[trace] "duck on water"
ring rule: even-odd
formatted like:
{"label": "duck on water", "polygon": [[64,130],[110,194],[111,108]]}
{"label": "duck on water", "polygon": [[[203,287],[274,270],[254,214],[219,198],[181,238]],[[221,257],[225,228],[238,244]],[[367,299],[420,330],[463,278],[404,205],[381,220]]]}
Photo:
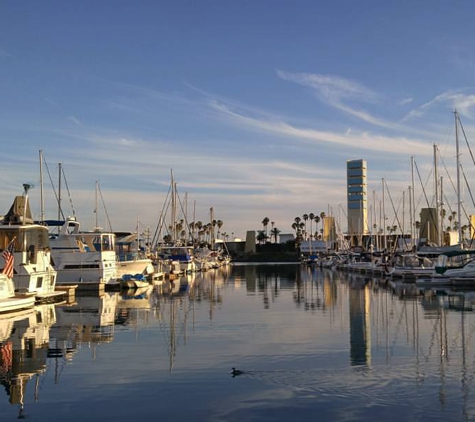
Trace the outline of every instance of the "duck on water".
{"label": "duck on water", "polygon": [[240,370],[239,370],[234,367],[233,367],[230,373],[232,376],[233,377],[234,377],[245,374],[247,372]]}

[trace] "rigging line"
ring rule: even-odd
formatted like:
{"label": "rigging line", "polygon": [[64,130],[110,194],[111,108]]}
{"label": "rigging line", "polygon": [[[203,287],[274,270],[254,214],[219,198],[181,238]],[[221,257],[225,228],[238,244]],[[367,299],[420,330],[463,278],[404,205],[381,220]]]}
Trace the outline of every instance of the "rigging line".
{"label": "rigging line", "polygon": [[[100,186],[98,183],[98,188],[102,203],[109,227],[110,232],[114,231],[112,229],[112,227],[111,222],[106,208],[105,203]],[[97,210],[96,211],[97,213]]]}
{"label": "rigging line", "polygon": [[169,205],[172,188],[172,185],[170,184],[164,203],[161,211],[159,217],[157,226],[154,235],[152,239],[152,244],[156,244],[160,242],[159,241],[158,237],[161,233],[161,229],[163,224],[162,218],[164,218],[165,212]]}
{"label": "rigging line", "polygon": [[[397,221],[397,224],[401,232],[401,234],[404,240],[404,232],[400,221],[398,215],[398,210],[395,209],[393,200],[388,186],[387,183],[386,179],[385,178],[384,182],[386,186],[387,190],[386,188],[393,210],[393,211],[395,215],[394,219]],[[396,250],[397,246],[397,242],[396,241],[394,247]]]}
{"label": "rigging line", "polygon": [[[434,224],[434,227],[437,227],[436,221],[434,221],[434,217],[432,213],[429,213],[430,221],[431,224]],[[424,197],[425,197],[428,208],[430,208],[430,207],[426,193],[424,187],[423,189]],[[420,175],[419,170],[417,164],[418,163],[415,163],[418,176],[420,180]]]}
{"label": "rigging line", "polygon": [[[59,207],[59,197],[54,185],[48,165],[46,161],[44,159],[44,162],[48,175],[53,191],[56,201]],[[63,220],[65,219],[64,214],[62,208],[60,208],[60,212],[63,219]]]}
{"label": "rigging line", "polygon": [[[475,207],[475,203],[473,195],[465,173],[463,170],[462,163],[460,166],[462,170],[462,174],[464,178],[468,191],[469,194],[472,201],[472,205],[474,205]],[[468,214],[465,212],[467,217],[468,217]],[[465,209],[463,210],[465,211]]]}
{"label": "rigging line", "polygon": [[419,170],[419,169],[416,162],[414,162],[415,166],[419,181],[422,187],[423,194],[426,201],[427,207],[430,207],[429,203],[425,189],[424,185],[423,185],[421,177]]}
{"label": "rigging line", "polygon": [[61,167],[61,170],[63,175],[63,179],[65,183],[71,208],[72,212],[73,217],[74,216],[76,215],[72,200],[72,198],[67,181],[64,169],[64,167]]}
{"label": "rigging line", "polygon": [[472,159],[472,161],[475,165],[475,159],[474,157],[467,138],[461,121],[457,113],[457,119],[463,134],[468,150]]}
{"label": "rigging line", "polygon": [[[462,169],[462,173],[468,190],[470,196],[472,200],[472,205],[475,205],[473,195],[464,171],[463,170],[462,165],[460,165]],[[463,204],[461,204],[462,208],[467,219],[472,232],[475,230],[475,225],[474,225]],[[470,247],[472,247],[473,241],[474,241],[473,236],[470,236]],[[461,217],[459,215],[459,221]]]}
{"label": "rigging line", "polygon": [[444,160],[443,157],[440,157],[442,161],[443,166],[445,170],[451,185],[453,189],[453,192],[456,193],[457,191],[457,190],[454,183],[453,179],[452,179],[449,171],[448,170]]}
{"label": "rigging line", "polygon": [[181,212],[182,212],[184,217],[183,221],[184,220],[186,224],[186,228],[188,229],[188,232],[190,232],[189,222],[188,221],[187,216],[184,209],[183,204],[183,203],[178,192],[177,191],[178,204],[179,202]]}

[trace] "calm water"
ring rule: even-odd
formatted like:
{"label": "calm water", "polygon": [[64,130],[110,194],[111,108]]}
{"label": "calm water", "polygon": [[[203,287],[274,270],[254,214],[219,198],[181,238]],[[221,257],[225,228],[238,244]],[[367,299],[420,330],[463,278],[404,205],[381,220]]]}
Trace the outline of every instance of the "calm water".
{"label": "calm water", "polygon": [[[2,382],[0,421],[8,421],[24,415],[33,421],[128,421],[132,420],[191,421],[366,421],[475,420],[475,292],[436,294],[415,292],[414,286],[394,287],[379,279],[366,279],[356,275],[282,264],[278,265],[236,265],[229,269],[183,279],[174,285],[152,290],[137,299],[112,292],[100,297],[78,296],[73,305],[44,305],[32,311],[0,318],[0,332],[2,364],[0,371]],[[232,378],[231,367],[243,370],[244,374]]]}

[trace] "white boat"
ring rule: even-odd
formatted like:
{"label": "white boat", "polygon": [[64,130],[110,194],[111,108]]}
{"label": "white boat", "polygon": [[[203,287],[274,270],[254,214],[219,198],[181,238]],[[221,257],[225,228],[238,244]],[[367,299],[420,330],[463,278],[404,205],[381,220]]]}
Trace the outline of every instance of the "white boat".
{"label": "white boat", "polygon": [[397,277],[404,278],[430,277],[434,273],[435,269],[434,259],[424,256],[420,256],[415,253],[410,252],[408,253],[398,254],[393,259],[393,265],[387,265],[386,268],[387,274],[395,278]]}
{"label": "white boat", "polygon": [[475,278],[475,250],[463,250],[462,249],[444,253],[439,256],[435,265],[435,277],[454,278]]}
{"label": "white boat", "polygon": [[14,288],[13,279],[4,274],[0,274],[0,313],[16,311],[23,309],[33,308],[35,304],[35,297],[34,293],[16,293]]}
{"label": "white boat", "polygon": [[196,271],[196,266],[194,258],[194,248],[191,246],[161,246],[157,249],[157,253],[160,259],[164,262],[178,263],[179,267],[180,274],[188,274],[192,272]]}
{"label": "white boat", "polygon": [[153,274],[155,271],[152,260],[144,255],[144,254],[139,247],[139,241],[136,234],[129,233],[116,238],[117,270],[117,277],[120,278],[124,275],[131,274],[142,274],[146,276]]}
{"label": "white boat", "polygon": [[119,283],[117,273],[117,268],[115,246],[115,237],[114,233],[97,231],[87,232],[80,231],[80,223],[74,218],[69,218],[61,224],[59,234],[53,234],[50,238],[50,242],[52,253],[52,259],[57,272],[57,284],[97,284],[116,285]]}
{"label": "white boat", "polygon": [[34,293],[37,300],[41,300],[56,296],[61,293],[55,292],[56,280],[56,272],[51,262],[51,253],[47,227],[39,224],[35,224],[32,218],[27,193],[29,185],[24,185],[25,191],[24,196],[17,196],[8,212],[0,223],[0,252],[4,252],[8,245],[13,241],[13,251],[14,261],[12,277],[15,291],[19,293]]}

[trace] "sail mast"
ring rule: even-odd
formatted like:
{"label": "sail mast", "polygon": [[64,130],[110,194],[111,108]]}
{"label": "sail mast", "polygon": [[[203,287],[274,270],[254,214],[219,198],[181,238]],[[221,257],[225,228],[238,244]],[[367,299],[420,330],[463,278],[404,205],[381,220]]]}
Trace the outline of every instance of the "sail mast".
{"label": "sail mast", "polygon": [[45,222],[44,221],[44,206],[43,185],[43,151],[41,150],[39,151],[40,169],[40,208],[41,206],[40,219],[41,223]]}
{"label": "sail mast", "polygon": [[415,238],[419,236],[418,235],[415,230],[415,220],[416,222],[415,213],[415,196],[414,191],[415,187],[414,174],[414,158],[412,155],[411,160],[411,201],[412,205],[411,216],[411,237],[413,240],[413,246],[416,246]]}
{"label": "sail mast", "polygon": [[456,148],[457,178],[457,201],[458,225],[458,234],[459,238],[458,243],[460,244],[462,243],[461,220],[461,205],[460,172],[460,155],[459,146],[458,131],[458,127],[459,119],[457,110],[454,111],[455,121],[455,128]]}

